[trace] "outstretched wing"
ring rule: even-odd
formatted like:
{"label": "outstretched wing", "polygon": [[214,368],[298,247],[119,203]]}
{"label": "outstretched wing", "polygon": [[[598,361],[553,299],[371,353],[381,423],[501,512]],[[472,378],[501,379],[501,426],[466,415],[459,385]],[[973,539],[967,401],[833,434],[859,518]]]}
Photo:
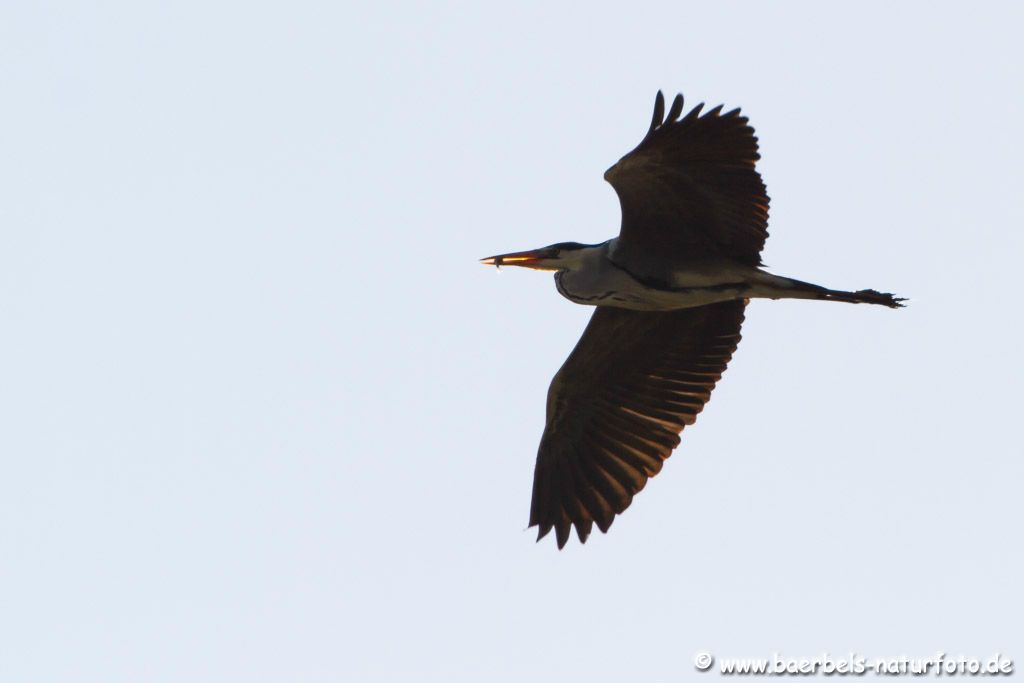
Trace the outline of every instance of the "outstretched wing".
{"label": "outstretched wing", "polygon": [[623,512],[678,444],[681,429],[694,422],[738,345],[746,301],[738,300],[666,312],[646,312],[598,306],[579,342],[551,383],[547,400],[547,419],[535,468],[530,526],[539,526],[538,541],[554,527],[559,548],[566,544],[572,524],[584,543],[595,522],[606,533],[615,515]]}
{"label": "outstretched wing", "polygon": [[620,199],[623,220],[614,259],[630,271],[653,275],[669,271],[693,258],[726,257],[753,266],[761,265],[760,254],[767,236],[769,197],[754,164],[759,158],[757,140],[747,118],[740,115],[739,108],[721,115],[721,105],[701,115],[702,103],[680,120],[684,98],[678,94],[664,119],[664,97],[659,90],[650,129],[640,144],[606,172],[604,178],[613,186]]}

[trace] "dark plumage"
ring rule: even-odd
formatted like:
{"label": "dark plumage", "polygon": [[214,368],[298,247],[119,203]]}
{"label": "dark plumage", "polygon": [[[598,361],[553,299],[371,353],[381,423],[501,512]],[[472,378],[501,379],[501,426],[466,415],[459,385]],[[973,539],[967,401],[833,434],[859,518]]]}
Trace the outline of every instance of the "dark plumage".
{"label": "dark plumage", "polygon": [[902,299],[872,290],[842,291],[768,273],[761,268],[760,254],[767,236],[769,198],[755,164],[759,157],[755,133],[738,109],[722,114],[720,105],[701,115],[701,104],[682,117],[683,97],[676,96],[666,116],[664,96],[658,92],[650,128],[639,144],[604,174],[620,198],[622,221],[619,236],[600,244],[558,243],[544,248],[484,258],[489,265],[514,265],[554,271],[557,290],[571,301],[597,307],[580,340],[550,385],[547,402],[547,419],[536,462],[529,525],[538,527],[538,540],[554,529],[559,549],[565,545],[573,527],[583,543],[595,524],[605,532],[677,446],[684,427],[694,423],[737,347],[748,298],[793,298],[900,306]]}
{"label": "dark plumage", "polygon": [[623,215],[616,260],[635,271],[652,274],[677,269],[680,264],[716,255],[754,266],[761,265],[760,253],[767,237],[769,197],[754,163],[760,158],[754,130],[737,108],[723,115],[721,105],[701,115],[702,103],[679,121],[683,106],[683,95],[677,95],[667,116],[662,120],[665,99],[659,91],[650,128],[638,146],[605,172],[605,177],[618,194]]}
{"label": "dark plumage", "polygon": [[535,468],[530,525],[539,527],[538,540],[554,527],[559,547],[563,547],[574,524],[580,541],[585,541],[594,523],[605,533],[616,515],[623,512],[680,442],[679,432],[687,425],[694,423],[739,343],[745,305],[743,299],[666,312],[645,312],[598,306],[579,342],[551,383],[547,400],[547,420]]}

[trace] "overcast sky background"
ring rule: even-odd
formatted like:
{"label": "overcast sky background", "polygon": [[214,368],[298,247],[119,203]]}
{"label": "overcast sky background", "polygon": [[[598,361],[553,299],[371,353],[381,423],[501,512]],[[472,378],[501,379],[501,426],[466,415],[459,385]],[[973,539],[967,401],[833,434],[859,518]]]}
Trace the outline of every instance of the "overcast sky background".
{"label": "overcast sky background", "polygon": [[[904,655],[1024,656],[1022,514],[1020,263],[1024,246],[1021,5],[683,3],[582,5],[447,3],[340,5],[334,2],[131,2],[3,2],[0,14],[0,681],[676,681],[694,678],[693,656]],[[742,106],[758,133],[772,209],[765,259],[774,272],[841,288],[875,287],[911,298],[906,310],[809,302],[753,302],[737,354],[708,407],[665,467],[607,534],[557,552],[552,536],[537,545],[526,523],[546,388],[591,313],[559,297],[548,274],[480,267],[478,257],[568,240],[599,242],[618,232],[618,202],[601,173],[643,136],[657,89],[713,105]]]}

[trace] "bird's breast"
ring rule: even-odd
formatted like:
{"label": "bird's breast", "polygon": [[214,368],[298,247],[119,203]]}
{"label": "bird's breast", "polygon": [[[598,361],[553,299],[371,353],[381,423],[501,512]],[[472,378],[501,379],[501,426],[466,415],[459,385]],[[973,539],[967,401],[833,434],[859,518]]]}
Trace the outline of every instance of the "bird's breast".
{"label": "bird's breast", "polygon": [[719,278],[710,277],[705,274],[696,274],[689,276],[681,274],[670,283],[641,281],[626,271],[613,265],[607,268],[585,272],[561,271],[555,274],[556,288],[566,298],[581,305],[611,306],[636,310],[661,311],[695,307],[744,297],[749,285],[741,279],[731,279],[732,273]]}
{"label": "bird's breast", "polygon": [[643,297],[631,287],[630,283],[611,278],[598,279],[584,274],[567,271],[561,271],[555,274],[556,287],[561,295],[576,303],[584,305],[606,305],[637,309],[645,309]]}

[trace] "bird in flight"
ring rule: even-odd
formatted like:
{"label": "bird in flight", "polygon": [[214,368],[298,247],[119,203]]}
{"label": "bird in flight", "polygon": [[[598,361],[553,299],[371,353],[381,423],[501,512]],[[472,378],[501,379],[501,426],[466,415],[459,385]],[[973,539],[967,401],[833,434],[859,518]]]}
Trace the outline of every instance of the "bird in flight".
{"label": "bird in flight", "polygon": [[581,338],[553,380],[547,394],[546,423],[536,460],[529,525],[538,527],[538,541],[554,529],[558,547],[564,547],[574,526],[580,542],[585,542],[595,523],[605,533],[678,445],[683,427],[694,423],[738,345],[745,307],[750,299],[807,299],[901,307],[903,299],[873,290],[841,291],[766,272],[759,259],[767,234],[769,196],[754,163],[759,159],[757,138],[738,108],[723,115],[721,105],[702,114],[702,103],[683,116],[684,97],[677,95],[666,115],[663,93],[658,92],[649,130],[639,144],[603,175],[619,196],[622,218],[619,236],[595,245],[568,242],[481,259],[482,264],[553,271],[557,291],[569,300],[596,308]]}

